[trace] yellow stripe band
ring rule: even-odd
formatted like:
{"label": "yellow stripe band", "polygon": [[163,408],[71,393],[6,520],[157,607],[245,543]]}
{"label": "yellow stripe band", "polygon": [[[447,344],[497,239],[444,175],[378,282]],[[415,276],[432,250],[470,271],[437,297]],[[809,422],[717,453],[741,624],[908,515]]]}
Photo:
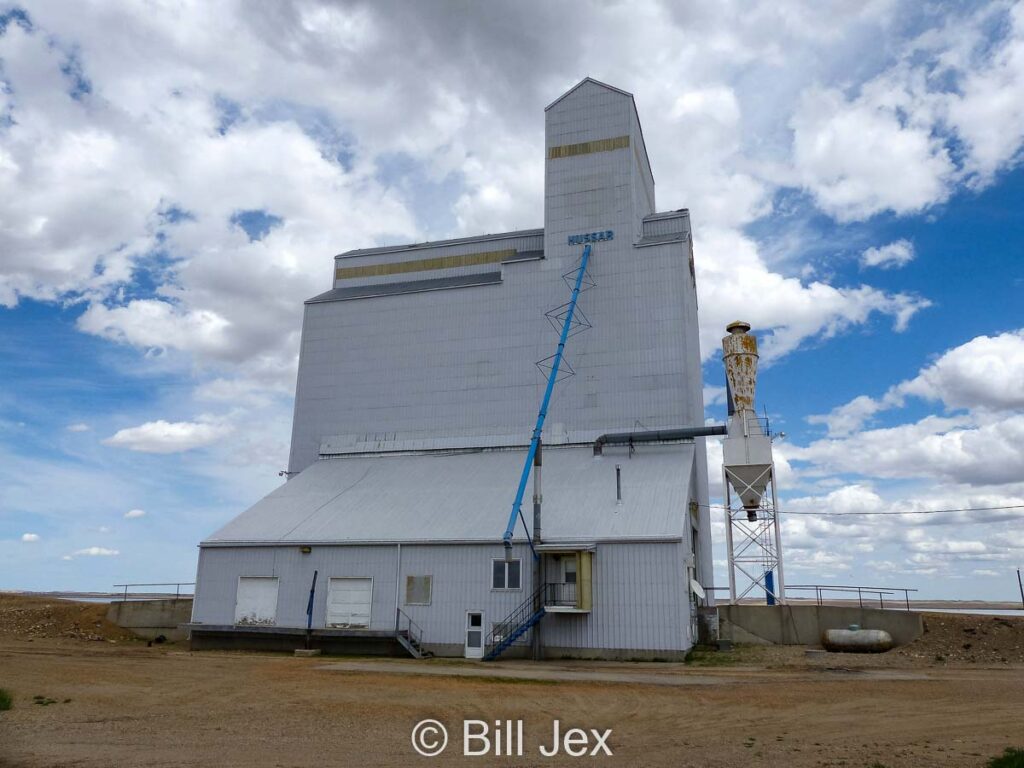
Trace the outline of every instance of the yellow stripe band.
{"label": "yellow stripe band", "polygon": [[625,135],[618,137],[591,141],[574,144],[551,147],[548,152],[548,159],[555,159],[599,152],[611,151],[630,147],[630,135]]}
{"label": "yellow stripe band", "polygon": [[409,261],[349,267],[336,268],[336,279],[340,280],[383,276],[415,272],[437,270],[498,263],[513,258],[516,253],[515,249],[473,253],[438,257]]}

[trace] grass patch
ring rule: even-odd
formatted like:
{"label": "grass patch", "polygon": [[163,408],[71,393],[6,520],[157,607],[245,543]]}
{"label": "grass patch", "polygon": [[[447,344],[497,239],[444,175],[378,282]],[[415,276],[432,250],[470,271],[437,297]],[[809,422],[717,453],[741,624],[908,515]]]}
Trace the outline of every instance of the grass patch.
{"label": "grass patch", "polygon": [[990,759],[987,764],[987,768],[1024,768],[1024,749],[1014,748],[1007,748],[1002,755]]}
{"label": "grass patch", "polygon": [[0,711],[6,711],[11,709],[13,705],[13,697],[6,689],[0,688]]}
{"label": "grass patch", "polygon": [[47,706],[58,703],[57,700],[47,697],[38,695],[33,697],[33,704],[41,706]]}
{"label": "grass patch", "polygon": [[749,655],[735,648],[731,651],[692,649],[688,652],[684,660],[685,664],[700,667],[714,667],[729,666],[744,663]]}

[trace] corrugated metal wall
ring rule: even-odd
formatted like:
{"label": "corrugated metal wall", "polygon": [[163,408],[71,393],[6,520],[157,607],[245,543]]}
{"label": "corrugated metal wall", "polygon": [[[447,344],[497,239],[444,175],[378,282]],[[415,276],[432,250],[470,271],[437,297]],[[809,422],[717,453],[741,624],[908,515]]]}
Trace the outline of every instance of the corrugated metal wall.
{"label": "corrugated metal wall", "polygon": [[[684,582],[683,543],[637,543],[600,545],[594,556],[594,611],[586,615],[551,615],[544,620],[544,644],[561,647],[606,649],[681,650],[687,648],[688,606]],[[318,546],[304,556],[296,546],[284,547],[203,547],[200,553],[199,580],[192,621],[216,625],[232,625],[238,576],[277,576],[280,580],[277,626],[304,627],[309,588],[314,569],[320,571],[313,613],[313,627],[324,627],[328,578],[334,577],[373,577],[371,629],[394,629],[398,546]],[[518,547],[515,555],[523,561],[522,589],[513,591],[491,590],[491,560],[503,558],[503,549],[497,545],[404,545],[401,549],[401,568],[398,578],[400,608],[422,627],[427,644],[464,644],[466,611],[484,611],[485,629],[502,620],[530,595],[531,565],[529,548]],[[431,605],[405,605],[405,576],[433,576]]]}
{"label": "corrugated metal wall", "polygon": [[688,592],[685,583],[684,545],[680,543],[599,545],[593,557],[593,611],[589,614],[551,614],[545,618],[542,627],[542,642],[548,647],[653,650],[684,650],[689,647],[688,636],[689,617]]}
{"label": "corrugated metal wall", "polygon": [[[546,148],[629,137],[629,147],[545,159],[545,259],[503,265],[501,284],[307,305],[301,347],[290,470],[299,472],[316,459],[322,441],[336,435],[387,435],[391,440],[514,435],[527,442],[545,381],[533,364],[553,353],[558,336],[543,313],[568,301],[570,291],[560,277],[577,264],[582,248],[568,245],[568,235],[613,229],[615,239],[596,243],[589,268],[597,286],[581,296],[579,307],[594,327],[572,338],[565,354],[578,375],[559,384],[547,418],[549,431],[561,423],[566,431],[626,431],[639,422],[652,429],[704,423],[694,290],[689,267],[689,244],[681,241],[635,249],[653,204],[653,186],[631,97],[587,82],[551,108],[546,115]],[[540,238],[536,233],[508,240],[471,242],[441,248],[341,259],[338,264],[375,263],[509,247],[535,248]]]}

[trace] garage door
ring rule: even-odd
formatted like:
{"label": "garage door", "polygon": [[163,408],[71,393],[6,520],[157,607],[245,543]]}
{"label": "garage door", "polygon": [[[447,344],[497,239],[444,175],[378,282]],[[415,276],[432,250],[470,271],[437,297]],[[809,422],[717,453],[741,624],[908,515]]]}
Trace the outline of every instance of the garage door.
{"label": "garage door", "polygon": [[278,598],[278,579],[274,577],[239,577],[236,596],[235,625],[274,625],[276,621],[276,613]]}
{"label": "garage door", "polygon": [[327,626],[343,628],[369,628],[372,597],[372,578],[331,578],[329,582],[326,622]]}

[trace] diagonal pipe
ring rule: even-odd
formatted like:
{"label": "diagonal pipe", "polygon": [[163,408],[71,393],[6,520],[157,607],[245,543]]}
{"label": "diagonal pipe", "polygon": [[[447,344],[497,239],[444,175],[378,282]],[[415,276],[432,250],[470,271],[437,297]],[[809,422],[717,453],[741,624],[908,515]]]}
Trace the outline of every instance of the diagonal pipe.
{"label": "diagonal pipe", "polygon": [[578,273],[573,287],[572,294],[565,316],[558,344],[526,458],[506,529],[503,535],[503,542],[506,553],[506,559],[511,559],[512,541],[517,518],[522,521],[534,558],[540,558],[534,546],[521,510],[522,502],[530,472],[541,436],[552,394],[558,375],[581,287],[591,253],[591,245],[587,244],[584,249]]}

